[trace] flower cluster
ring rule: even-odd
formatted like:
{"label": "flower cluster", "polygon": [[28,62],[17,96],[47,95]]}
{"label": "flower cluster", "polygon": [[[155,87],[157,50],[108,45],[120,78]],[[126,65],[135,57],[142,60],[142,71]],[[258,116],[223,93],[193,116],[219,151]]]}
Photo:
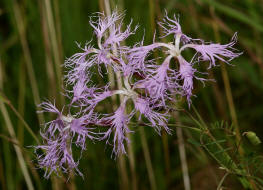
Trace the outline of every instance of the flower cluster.
{"label": "flower cluster", "polygon": [[[209,68],[216,66],[216,59],[227,63],[241,54],[233,48],[237,38],[235,33],[230,43],[224,45],[205,42],[199,39],[192,39],[183,33],[177,17],[169,18],[166,13],[163,21],[159,23],[165,35],[160,38],[173,34],[174,41],[169,43],[155,42],[149,45],[143,45],[143,41],[136,44],[132,47],[124,46],[122,42],[131,35],[135,34],[137,26],[132,30],[131,23],[123,31],[123,21],[124,15],[115,12],[108,17],[101,13],[91,17],[90,24],[94,30],[98,45],[93,46],[91,42],[87,43],[80,53],[76,53],[65,61],[64,66],[66,70],[65,79],[66,90],[65,95],[70,101],[69,105],[64,106],[68,109],[68,114],[63,116],[63,110],[59,111],[51,102],[43,102],[40,106],[43,112],[50,112],[56,114],[56,119],[45,124],[41,133],[45,145],[36,146],[36,150],[42,149],[43,154],[38,154],[39,167],[46,169],[45,177],[49,177],[54,172],[58,174],[72,172],[82,175],[78,168],[79,159],[75,160],[72,151],[72,145],[80,148],[81,152],[86,149],[86,140],[106,140],[107,144],[113,145],[113,153],[117,155],[126,153],[125,144],[130,142],[126,134],[133,132],[129,126],[130,120],[146,120],[145,124],[153,128],[160,134],[161,130],[171,133],[167,125],[170,109],[169,102],[176,101],[175,97],[185,97],[190,107],[194,78],[203,82],[207,80],[198,76],[201,72],[197,70],[196,63],[209,62]],[[110,113],[102,112],[101,103],[107,101],[106,99],[116,100],[116,96],[119,97],[119,106],[107,109]],[[182,52],[190,48],[196,52],[190,62],[183,57]],[[151,59],[151,53],[157,49],[163,52],[164,58]],[[108,73],[110,69],[116,73],[115,78],[118,82],[108,79]],[[127,109],[127,105],[132,105]]]}

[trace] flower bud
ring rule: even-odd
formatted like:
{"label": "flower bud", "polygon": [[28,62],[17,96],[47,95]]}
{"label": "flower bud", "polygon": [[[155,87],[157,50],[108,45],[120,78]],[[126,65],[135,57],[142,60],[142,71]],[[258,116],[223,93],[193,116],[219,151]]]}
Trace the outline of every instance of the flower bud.
{"label": "flower bud", "polygon": [[258,136],[257,136],[255,132],[249,131],[250,132],[246,132],[245,134],[248,139],[250,142],[251,143],[254,145],[258,145],[262,142],[261,141]]}

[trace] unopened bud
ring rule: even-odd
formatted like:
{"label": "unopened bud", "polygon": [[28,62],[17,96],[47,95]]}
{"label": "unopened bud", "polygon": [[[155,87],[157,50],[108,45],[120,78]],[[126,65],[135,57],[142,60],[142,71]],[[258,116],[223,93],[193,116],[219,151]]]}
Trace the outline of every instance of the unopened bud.
{"label": "unopened bud", "polygon": [[261,141],[258,136],[257,136],[255,132],[249,131],[250,132],[246,132],[245,134],[248,139],[253,145],[257,145],[261,143]]}

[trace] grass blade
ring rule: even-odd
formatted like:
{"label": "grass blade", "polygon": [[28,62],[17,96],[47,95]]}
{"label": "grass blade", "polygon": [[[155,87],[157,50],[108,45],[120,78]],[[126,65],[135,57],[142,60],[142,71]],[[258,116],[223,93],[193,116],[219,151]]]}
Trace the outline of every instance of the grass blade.
{"label": "grass blade", "polygon": [[263,26],[262,24],[257,22],[253,19],[249,17],[249,16],[242,13],[235,9],[229,7],[218,2],[219,1],[211,0],[201,0],[204,2],[210,5],[216,9],[231,17],[236,19],[253,27],[258,30],[258,31],[263,32]]}
{"label": "grass blade", "polygon": [[[29,190],[34,190],[33,184],[28,171],[27,168],[26,163],[23,157],[22,153],[20,149],[17,145],[14,145],[15,151],[17,155],[17,158],[19,162],[21,169],[22,172],[24,176],[27,186]],[[7,111],[4,104],[1,101],[0,104],[0,108],[4,118],[6,125],[7,128],[9,133],[12,138],[12,139],[16,139],[16,138],[13,126],[10,119]]]}

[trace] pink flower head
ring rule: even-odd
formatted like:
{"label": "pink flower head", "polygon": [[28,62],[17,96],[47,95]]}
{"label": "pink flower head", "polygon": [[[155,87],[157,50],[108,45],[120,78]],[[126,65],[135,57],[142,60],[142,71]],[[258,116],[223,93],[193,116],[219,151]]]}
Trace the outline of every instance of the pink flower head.
{"label": "pink flower head", "polygon": [[206,79],[197,77],[196,75],[195,77],[195,73],[198,72],[195,68],[193,68],[192,64],[186,61],[182,56],[178,56],[178,60],[180,65],[179,71],[177,77],[178,80],[182,80],[183,81],[182,90],[183,90],[182,95],[186,96],[188,103],[188,104],[190,108],[192,94],[193,86],[193,78],[195,78],[203,82],[204,81],[208,79]]}
{"label": "pink flower head", "polygon": [[86,97],[89,93],[88,94],[89,90],[87,86],[87,82],[88,84],[86,77],[85,79],[85,75],[83,74],[76,83],[73,87],[73,96],[72,103],[77,102],[75,101],[80,101],[86,98]]}
{"label": "pink flower head", "polygon": [[176,37],[176,35],[180,35],[181,36],[181,40],[183,43],[187,43],[187,42],[191,41],[191,38],[190,38],[184,34],[183,33],[181,27],[181,25],[179,23],[179,18],[176,17],[176,15],[173,15],[173,19],[169,18],[167,13],[165,10],[165,16],[163,20],[163,22],[160,22],[158,23],[161,28],[162,28],[165,35],[162,37],[165,37],[171,34],[174,34],[174,37]]}
{"label": "pink flower head", "polygon": [[86,140],[88,139],[92,140],[97,138],[96,133],[92,131],[93,130],[87,126],[91,123],[93,124],[97,122],[97,117],[91,113],[78,118],[75,118],[69,115],[65,117],[54,105],[49,102],[45,102],[40,105],[43,109],[44,112],[49,112],[56,113],[58,118],[45,124],[44,131],[42,135],[45,145],[36,146],[35,150],[42,149],[45,153],[38,155],[38,162],[40,168],[45,168],[46,172],[45,177],[49,177],[53,171],[58,174],[59,169],[60,170],[65,173],[75,170],[78,174],[82,176],[81,172],[77,169],[78,163],[74,161],[71,148],[73,144],[81,148],[81,152],[86,149]]}
{"label": "pink flower head", "polygon": [[38,105],[38,106],[43,109],[37,112],[40,113],[47,112],[51,113],[55,113],[57,114],[57,118],[56,119],[51,121],[44,124],[44,133],[42,133],[42,135],[52,138],[56,135],[54,134],[60,133],[63,129],[64,126],[62,120],[61,121],[62,114],[56,107],[54,103],[54,106],[51,102],[47,101],[48,102],[44,102]]}
{"label": "pink flower head", "polygon": [[143,46],[143,42],[140,42],[142,43],[137,46],[136,46],[129,50],[128,55],[128,57],[129,63],[128,63],[131,68],[133,68],[133,72],[137,71],[141,72],[145,72],[145,64],[151,62],[151,61],[145,59],[149,56],[150,52],[156,48],[160,47],[161,46],[156,43],[154,43],[152,44],[147,46]]}
{"label": "pink flower head", "polygon": [[85,100],[81,106],[85,106],[84,112],[87,112],[94,109],[97,105],[100,102],[113,95],[114,91],[112,91],[108,90],[108,89],[107,85],[105,88],[98,88],[92,92],[94,93],[89,97],[85,99]]}
{"label": "pink flower head", "polygon": [[141,98],[137,97],[136,99],[133,99],[135,107],[135,110],[140,112],[140,119],[142,114],[143,115],[150,121],[152,127],[157,131],[160,136],[161,132],[162,127],[168,133],[170,133],[170,129],[168,128],[166,124],[167,122],[167,114],[163,114],[158,112],[159,111],[154,111],[155,108],[152,106],[150,106],[150,100],[146,98]]}
{"label": "pink flower head", "polygon": [[[124,15],[119,14],[115,11],[109,16],[105,16],[104,13],[98,13],[98,16],[95,16],[91,17],[90,24],[93,28],[95,33],[98,38],[102,38],[107,29],[115,25],[116,21],[120,20],[123,16]],[[92,18],[95,18],[93,21]]]}
{"label": "pink flower head", "polygon": [[210,66],[207,68],[211,68],[212,66],[216,66],[215,61],[215,59],[218,59],[226,63],[227,63],[233,59],[241,55],[243,53],[237,52],[236,53],[236,49],[232,47],[236,44],[237,40],[237,33],[235,33],[232,38],[231,42],[227,44],[222,45],[218,43],[216,44],[212,43],[206,44],[188,44],[187,46],[196,50],[201,55],[197,58],[201,61],[208,61],[210,62]]}
{"label": "pink flower head", "polygon": [[[74,54],[73,56],[67,59],[65,63],[65,67],[69,69],[68,73],[65,77],[67,80],[67,84],[72,84],[79,80],[79,76],[89,72],[89,69],[94,66],[98,66],[98,70],[102,76],[101,69],[100,65],[105,65],[106,70],[110,66],[116,71],[121,70],[123,61],[121,57],[118,57],[113,54],[120,53],[117,51],[121,51],[120,42],[127,38],[131,35],[135,33],[137,26],[133,31],[131,28],[132,21],[123,33],[121,30],[123,22],[123,14],[118,14],[115,10],[111,16],[106,16],[102,13],[99,13],[98,16],[93,16],[98,20],[90,20],[90,24],[93,28],[98,39],[98,49],[94,48],[95,47],[89,45],[90,42],[86,44],[84,48],[81,48],[79,44],[78,45],[83,52]],[[112,45],[115,44],[116,46]]]}
{"label": "pink flower head", "polygon": [[141,80],[136,83],[134,88],[144,88],[150,96],[153,99],[157,100],[161,100],[164,106],[165,106],[165,100],[168,99],[168,94],[169,89],[174,88],[176,88],[177,84],[173,81],[172,77],[168,74],[168,71],[173,72],[169,67],[170,59],[171,61],[172,56],[167,56],[162,65],[152,65],[148,66],[153,68],[147,68],[147,76],[145,79]]}
{"label": "pink flower head", "polygon": [[91,140],[97,139],[97,133],[93,132],[93,128],[88,127],[90,123],[91,124],[93,125],[96,124],[98,121],[97,116],[91,112],[90,113],[79,118],[73,119],[70,124],[70,132],[73,138],[76,137],[76,139],[74,142],[77,146],[81,147],[81,150],[85,150],[86,148],[86,142],[87,138]]}
{"label": "pink flower head", "polygon": [[115,45],[120,46],[120,42],[121,42],[128,38],[130,35],[135,34],[136,29],[137,31],[138,26],[134,27],[136,28],[132,30],[131,28],[132,20],[131,20],[130,24],[129,24],[124,32],[122,32],[123,22],[123,20],[121,20],[119,25],[113,25],[112,29],[111,27],[110,35],[106,38],[104,43],[103,44],[104,47],[107,47],[108,45],[117,44]]}
{"label": "pink flower head", "polygon": [[92,65],[92,58],[91,60],[88,56],[94,53],[94,48],[87,43],[84,48],[81,48],[79,43],[78,46],[83,52],[74,54],[74,55],[67,59],[64,64],[65,68],[69,69],[66,75],[65,74],[66,84],[72,84],[76,83],[79,79],[79,78],[83,77],[83,75],[89,76],[89,72],[88,71],[89,69]]}
{"label": "pink flower head", "polygon": [[43,102],[37,106],[43,109],[37,112],[39,113],[48,112],[53,113],[57,113],[55,114],[61,115],[61,113],[56,107],[54,102],[54,106],[51,102],[48,101],[47,102]]}
{"label": "pink flower head", "polygon": [[[84,48],[81,48],[79,44],[78,43],[79,48],[84,52],[74,54],[74,55],[67,59],[65,63],[65,67],[69,69],[69,70],[65,76],[67,85],[68,84],[73,84],[77,82],[84,75],[89,76],[91,74],[90,69],[90,68],[94,66],[98,66],[102,64],[106,65],[106,66],[110,64],[111,62],[110,58],[108,57],[109,49],[104,48],[102,49],[96,49],[91,46],[87,46],[87,43]],[[99,69],[100,71],[100,66]]]}
{"label": "pink flower head", "polygon": [[180,57],[179,55],[178,60],[180,64],[179,72],[178,77],[181,80],[183,80],[183,86],[182,84],[183,93],[187,98],[187,100],[190,107],[191,101],[191,99],[193,87],[193,80],[194,74],[196,71],[197,70],[193,68],[191,64],[186,61],[181,55]]}
{"label": "pink flower head", "polygon": [[[173,95],[185,96],[190,107],[194,84],[194,78],[202,82],[208,79],[198,78],[197,62],[208,61],[210,68],[216,65],[216,58],[227,63],[241,54],[234,49],[237,38],[235,33],[230,43],[222,45],[221,44],[205,43],[199,39],[192,39],[183,33],[177,17],[170,18],[165,14],[163,21],[159,23],[164,32],[164,37],[171,34],[175,37],[171,43],[155,42],[155,36],[152,44],[143,46],[143,40],[131,47],[123,46],[123,41],[136,32],[137,26],[132,30],[132,20],[125,29],[123,25],[124,14],[119,14],[115,11],[109,16],[99,13],[91,18],[89,23],[94,30],[97,46],[90,45],[90,41],[82,48],[78,45],[82,52],[76,53],[65,61],[64,65],[66,69],[65,80],[66,91],[65,96],[70,99],[70,104],[65,106],[68,110],[68,114],[64,116],[63,111],[58,110],[55,105],[48,101],[40,104],[41,112],[48,112],[56,115],[54,119],[44,124],[41,133],[43,140],[43,145],[36,146],[39,167],[46,170],[45,177],[47,178],[53,173],[59,174],[73,172],[82,176],[78,168],[79,160],[88,140],[107,140],[106,144],[112,140],[114,155],[126,154],[125,143],[129,143],[127,136],[131,131],[127,125],[136,112],[140,113],[139,121],[147,120],[147,125],[153,127],[159,135],[163,129],[170,135],[171,131],[167,125],[170,108],[168,101],[176,101]],[[120,97],[120,101],[113,101],[120,106],[114,113],[106,113],[97,105],[103,105],[103,100],[116,95]],[[190,47],[196,51],[191,61],[187,62],[181,52]],[[162,59],[152,59],[150,55],[157,48],[162,51],[166,57]],[[126,113],[126,101],[133,101],[134,107],[130,113]],[[109,79],[106,75],[109,68],[118,73]],[[72,147],[80,148],[80,155],[73,155]],[[179,68],[171,62],[174,59],[179,61]],[[99,73],[100,80],[93,76]],[[164,60],[160,65],[156,60]],[[118,85],[109,86],[117,83]],[[103,128],[108,130],[99,130]]]}
{"label": "pink flower head", "polygon": [[67,173],[76,171],[80,176],[83,176],[81,172],[77,169],[78,163],[79,162],[75,162],[72,155],[71,150],[71,146],[72,145],[68,144],[67,137],[67,133],[65,136],[61,136],[61,137],[54,140],[49,139],[45,140],[47,141],[46,145],[43,145],[35,147],[37,149],[35,150],[41,149],[46,153],[40,154],[37,156],[39,167],[45,169],[45,173],[44,177],[49,178],[52,173],[55,172],[58,176],[60,171],[64,172],[62,173]]}
{"label": "pink flower head", "polygon": [[110,137],[111,133],[114,133],[113,142],[113,152],[116,156],[120,154],[126,154],[126,152],[124,142],[125,142],[129,143],[129,139],[126,136],[126,134],[131,132],[128,127],[128,125],[130,118],[129,116],[125,114],[125,102],[123,102],[123,104],[116,110],[112,116],[102,118],[102,122],[106,121],[105,122],[110,124],[111,126],[107,132],[106,132],[104,137],[103,138],[103,139],[108,138]]}

